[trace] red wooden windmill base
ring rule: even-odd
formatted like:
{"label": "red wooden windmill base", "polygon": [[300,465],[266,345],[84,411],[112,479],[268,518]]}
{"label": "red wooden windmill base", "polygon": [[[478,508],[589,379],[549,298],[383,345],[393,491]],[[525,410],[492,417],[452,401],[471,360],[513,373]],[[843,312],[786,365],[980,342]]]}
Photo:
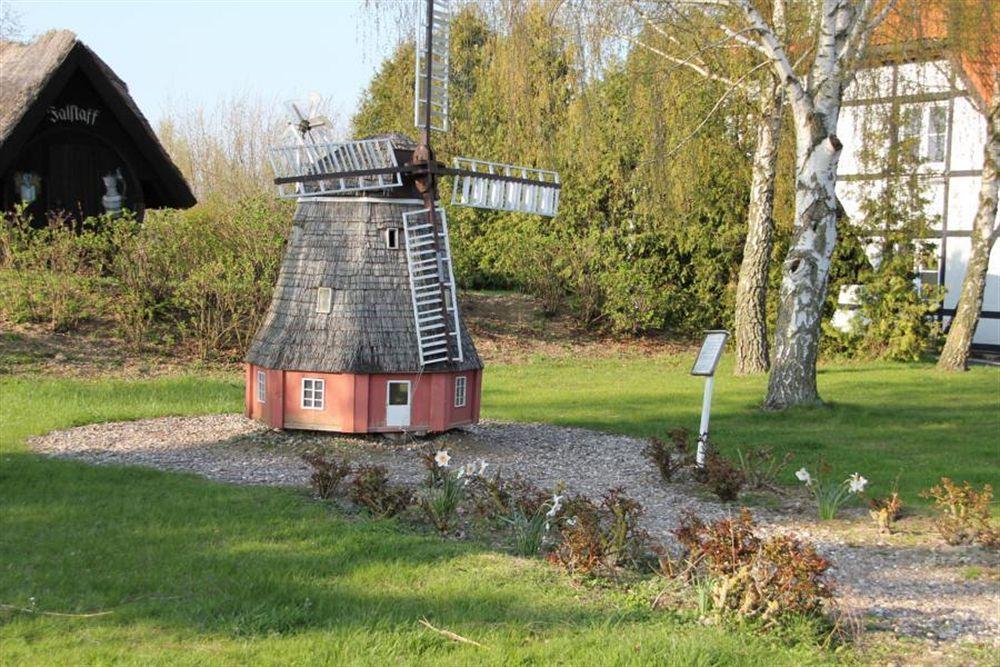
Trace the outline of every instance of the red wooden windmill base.
{"label": "red wooden windmill base", "polygon": [[388,374],[324,373],[269,369],[246,363],[245,415],[275,428],[318,430],[346,433],[413,432],[417,433],[442,432],[460,426],[475,423],[479,420],[482,370]]}

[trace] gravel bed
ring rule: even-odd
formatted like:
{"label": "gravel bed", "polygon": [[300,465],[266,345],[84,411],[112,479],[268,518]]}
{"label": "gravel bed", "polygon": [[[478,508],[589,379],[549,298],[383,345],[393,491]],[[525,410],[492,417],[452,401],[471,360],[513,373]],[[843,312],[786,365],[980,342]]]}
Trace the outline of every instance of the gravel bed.
{"label": "gravel bed", "polygon": [[[833,527],[810,520],[809,506],[789,498],[776,508],[753,510],[764,531],[789,530],[815,543],[820,552],[832,561],[838,602],[849,614],[864,618],[865,624],[897,634],[938,642],[972,641],[1000,647],[1000,556],[977,547],[950,547],[931,534],[907,542],[899,536],[878,536],[860,511],[856,521],[840,522]],[[131,422],[95,424],[47,434],[29,441],[34,449],[52,457],[76,459],[99,465],[139,465],[164,470],[190,472],[224,483],[305,486],[311,470],[299,458],[302,452],[319,447],[335,450],[352,461],[385,464],[396,481],[413,484],[424,475],[415,451],[429,446],[425,439],[396,445],[380,437],[356,437],[304,432],[277,432],[236,414],[185,418],[173,417]],[[655,539],[670,543],[670,532],[686,509],[706,518],[728,515],[734,509],[714,501],[693,483],[663,483],[640,453],[645,440],[544,424],[486,422],[438,437],[433,445],[448,449],[456,463],[482,459],[510,474],[517,472],[543,488],[563,481],[571,492],[597,497],[608,489],[619,485],[645,505],[645,528]]]}

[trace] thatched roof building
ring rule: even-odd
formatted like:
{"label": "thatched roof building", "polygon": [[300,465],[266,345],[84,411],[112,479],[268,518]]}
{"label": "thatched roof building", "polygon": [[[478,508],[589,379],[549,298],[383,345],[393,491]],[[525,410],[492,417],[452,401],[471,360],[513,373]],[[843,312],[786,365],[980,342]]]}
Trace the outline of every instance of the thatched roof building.
{"label": "thatched roof building", "polygon": [[138,211],[153,207],[187,207],[196,203],[193,194],[128,91],[126,84],[90,49],[71,32],[60,30],[46,33],[29,43],[0,40],[0,169],[4,209],[24,201],[39,215],[50,209],[63,209],[75,214],[94,215],[122,206]]}

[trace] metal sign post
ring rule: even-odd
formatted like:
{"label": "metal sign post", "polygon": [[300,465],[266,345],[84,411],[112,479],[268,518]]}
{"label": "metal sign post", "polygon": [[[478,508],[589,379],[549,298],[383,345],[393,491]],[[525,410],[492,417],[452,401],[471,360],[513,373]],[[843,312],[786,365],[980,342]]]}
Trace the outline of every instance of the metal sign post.
{"label": "metal sign post", "polygon": [[698,468],[703,468],[709,447],[709,422],[715,370],[729,335],[725,330],[707,331],[702,345],[691,371],[691,375],[706,377],[704,391],[696,457],[696,464]]}

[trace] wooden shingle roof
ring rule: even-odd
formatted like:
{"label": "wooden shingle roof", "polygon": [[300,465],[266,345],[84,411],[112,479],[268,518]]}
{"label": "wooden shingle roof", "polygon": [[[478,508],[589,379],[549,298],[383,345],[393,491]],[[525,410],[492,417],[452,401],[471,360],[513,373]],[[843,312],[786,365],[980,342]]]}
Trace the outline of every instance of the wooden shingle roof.
{"label": "wooden shingle roof", "polygon": [[[386,248],[385,229],[402,227],[402,213],[423,208],[420,204],[347,198],[339,200],[300,200],[286,251],[268,312],[249,349],[246,361],[263,368],[334,373],[411,373],[421,371],[405,250]],[[469,370],[483,367],[467,329],[461,325],[464,362],[428,366],[424,372]],[[317,287],[332,288],[332,304],[330,313],[316,313]]]}

